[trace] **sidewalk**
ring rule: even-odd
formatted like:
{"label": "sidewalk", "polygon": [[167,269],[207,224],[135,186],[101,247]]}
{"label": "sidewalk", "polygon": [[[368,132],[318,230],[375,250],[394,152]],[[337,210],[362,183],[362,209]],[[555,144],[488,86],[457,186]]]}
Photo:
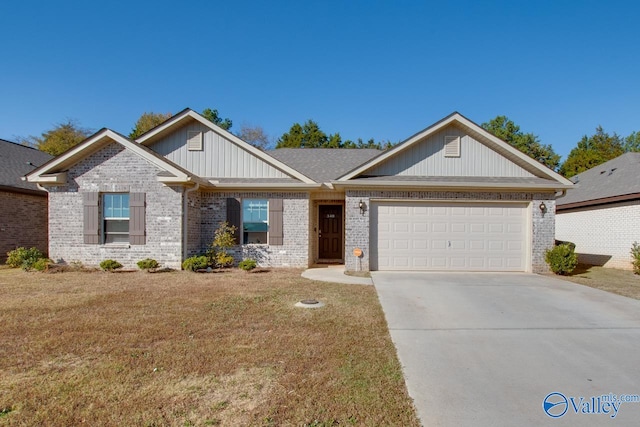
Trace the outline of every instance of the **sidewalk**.
{"label": "sidewalk", "polygon": [[348,284],[369,285],[373,285],[372,278],[351,276],[344,274],[344,265],[332,265],[330,266],[326,266],[307,269],[302,273],[302,277],[312,280]]}

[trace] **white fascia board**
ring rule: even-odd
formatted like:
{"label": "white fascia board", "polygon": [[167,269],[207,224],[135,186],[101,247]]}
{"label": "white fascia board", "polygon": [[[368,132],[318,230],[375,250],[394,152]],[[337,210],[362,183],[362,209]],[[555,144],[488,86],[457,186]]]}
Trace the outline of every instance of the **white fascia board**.
{"label": "white fascia board", "polygon": [[193,119],[229,140],[233,142],[243,149],[278,169],[303,182],[310,184],[315,182],[301,173],[281,162],[229,132],[221,128],[194,111],[189,109],[165,122],[136,140],[139,144],[147,145],[149,140],[160,133],[165,131],[188,118]]}
{"label": "white fascia board", "polygon": [[67,180],[67,172],[60,172],[58,173],[37,175],[37,176],[30,180],[30,182],[34,182],[44,184],[48,184],[52,185],[59,184],[65,184]]}
{"label": "white fascia board", "polygon": [[321,184],[317,183],[221,183],[218,181],[210,180],[208,185],[211,185],[218,189],[241,189],[245,190],[250,189],[258,189],[262,190],[269,189],[282,190],[284,189],[297,190],[316,189],[321,187]]}
{"label": "white fascia board", "polygon": [[515,190],[519,191],[536,190],[562,190],[572,188],[572,185],[557,184],[513,183],[484,183],[472,182],[464,183],[443,181],[439,182],[407,181],[381,181],[366,183],[354,181],[334,181],[333,184],[336,189],[348,188],[377,189],[381,190],[390,188],[395,189],[403,188],[412,189],[468,189],[479,190],[484,189]]}

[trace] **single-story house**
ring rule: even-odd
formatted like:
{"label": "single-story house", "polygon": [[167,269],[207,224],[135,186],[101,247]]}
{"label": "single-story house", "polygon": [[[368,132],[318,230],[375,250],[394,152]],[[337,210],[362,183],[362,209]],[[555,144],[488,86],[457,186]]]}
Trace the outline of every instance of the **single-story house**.
{"label": "single-story house", "polygon": [[7,252],[20,247],[35,247],[46,253],[48,245],[47,240],[48,233],[47,228],[47,192],[41,189],[34,183],[26,182],[21,179],[24,175],[32,171],[37,167],[52,159],[51,155],[27,146],[0,139],[0,207],[0,262],[5,263]]}
{"label": "single-story house", "polygon": [[631,247],[634,242],[640,243],[640,153],[627,153],[575,176],[572,180],[576,188],[557,201],[556,235],[558,239],[575,243],[579,261],[583,263],[621,269],[632,269]]}
{"label": "single-story house", "polygon": [[547,271],[543,252],[554,244],[556,195],[572,187],[572,183],[499,139],[458,113],[453,113],[388,151],[346,149],[262,151],[215,125],[188,108],[133,141],[106,128],[26,176],[28,180],[48,189],[50,200],[50,256],[57,261],[79,261],[92,265],[110,257],[130,266],[149,256],[165,266],[179,268],[181,260],[204,251],[222,221],[238,226],[236,259],[251,257],[266,266],[288,266],[305,267],[319,263],[344,263],[347,270]]}

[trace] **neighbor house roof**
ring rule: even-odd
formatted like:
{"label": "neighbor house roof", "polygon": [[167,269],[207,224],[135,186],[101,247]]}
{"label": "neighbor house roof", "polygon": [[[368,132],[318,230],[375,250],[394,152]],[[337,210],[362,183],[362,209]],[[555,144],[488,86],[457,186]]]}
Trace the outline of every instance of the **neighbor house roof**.
{"label": "neighbor house roof", "polygon": [[338,178],[334,185],[350,185],[356,181],[360,181],[359,177],[367,176],[367,172],[416,145],[450,125],[453,125],[463,130],[488,147],[527,171],[536,177],[544,179],[546,184],[545,189],[563,189],[573,187],[572,183],[565,178],[484,129],[480,126],[458,113],[454,112],[431,126],[415,134],[408,139]]}
{"label": "neighbor house roof", "polygon": [[572,181],[576,184],[573,190],[564,197],[558,199],[557,206],[559,210],[585,206],[599,205],[609,203],[626,200],[640,199],[640,153],[626,153],[620,156],[573,177]]}
{"label": "neighbor house roof", "polygon": [[302,173],[319,183],[329,182],[337,178],[360,165],[383,153],[383,151],[376,149],[348,149],[326,148],[281,148],[275,150],[269,151],[268,154]]}
{"label": "neighbor house roof", "polygon": [[12,142],[0,139],[0,188],[7,190],[25,192],[32,192],[46,196],[45,192],[38,189],[36,184],[24,181],[21,178],[36,168],[54,157],[39,150]]}

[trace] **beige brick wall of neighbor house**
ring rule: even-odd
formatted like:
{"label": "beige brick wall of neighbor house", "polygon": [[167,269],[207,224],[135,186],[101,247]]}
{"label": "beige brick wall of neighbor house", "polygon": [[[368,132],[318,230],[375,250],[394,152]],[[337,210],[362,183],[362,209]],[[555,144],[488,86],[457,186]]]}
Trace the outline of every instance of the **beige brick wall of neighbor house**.
{"label": "beige brick wall of neighbor house", "polygon": [[[164,267],[180,268],[182,257],[182,207],[183,187],[167,187],[157,181],[158,168],[140,157],[117,144],[113,143],[105,147],[88,157],[68,171],[68,185],[49,188],[50,211],[49,224],[49,256],[56,261],[70,262],[79,261],[87,265],[96,265],[106,259],[115,259],[128,268],[136,268],[136,262],[147,257],[154,258]],[[83,243],[83,209],[82,192],[140,192],[146,194],[146,245],[91,245]]]}
{"label": "beige brick wall of neighbor house", "polygon": [[600,265],[611,268],[632,269],[630,250],[634,241],[640,242],[640,201],[636,200],[597,207],[590,207],[580,208],[558,213],[556,221],[556,235],[558,239],[572,242],[576,244],[576,253],[578,253],[579,261],[587,264]]}
{"label": "beige brick wall of neighbor house", "polygon": [[[369,271],[370,210],[362,215],[358,206],[361,200],[370,208],[371,199],[403,199],[415,201],[420,200],[426,201],[433,200],[441,201],[452,200],[479,201],[515,201],[532,202],[533,206],[532,213],[531,260],[533,272],[540,273],[548,272],[549,268],[544,259],[546,250],[554,245],[555,233],[555,198],[553,193],[495,192],[397,191],[384,191],[350,190],[346,193],[345,222],[345,267],[347,271]],[[352,255],[355,248],[363,249],[363,255],[360,260]],[[538,208],[541,202],[545,203],[547,210],[543,214]]]}
{"label": "beige brick wall of neighbor house", "polygon": [[227,198],[283,199],[283,245],[253,244],[241,245],[233,249],[234,257],[237,263],[246,258],[251,258],[257,261],[260,266],[269,267],[307,267],[309,263],[309,194],[301,192],[202,192],[201,197],[201,251],[205,251],[213,239],[214,232],[222,222],[226,221]]}
{"label": "beige brick wall of neighbor house", "polygon": [[41,196],[19,193],[0,191],[0,263],[5,263],[7,252],[19,247],[35,247],[46,253],[48,251],[47,202],[46,192]]}

